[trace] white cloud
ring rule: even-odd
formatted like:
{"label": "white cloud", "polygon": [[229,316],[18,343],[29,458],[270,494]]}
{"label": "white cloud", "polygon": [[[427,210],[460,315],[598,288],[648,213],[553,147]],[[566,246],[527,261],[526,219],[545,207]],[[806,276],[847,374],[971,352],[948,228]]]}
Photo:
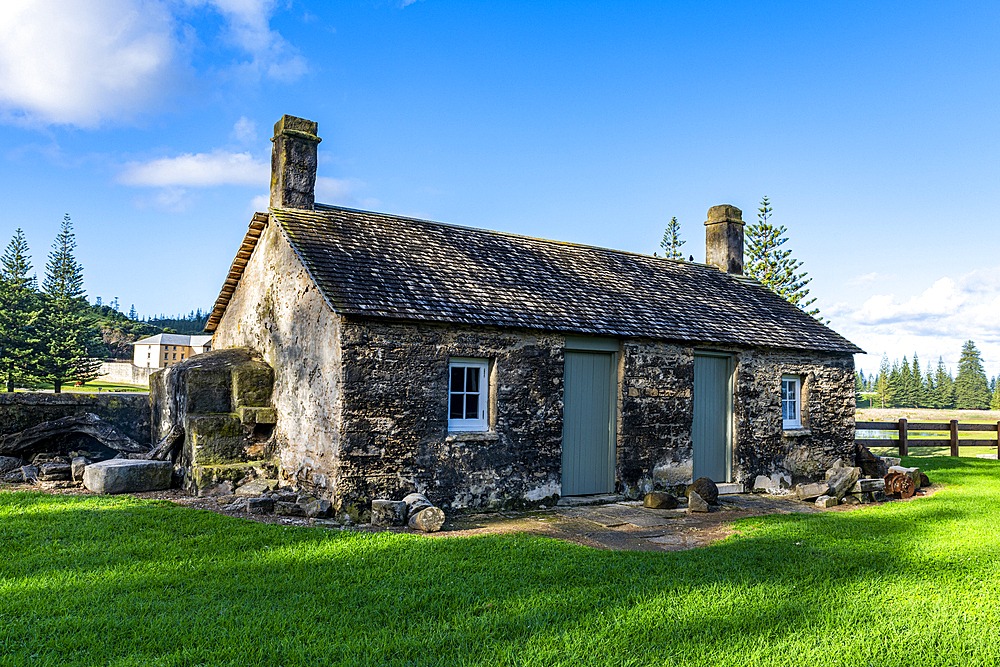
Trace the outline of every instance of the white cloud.
{"label": "white cloud", "polygon": [[237,153],[221,150],[215,150],[210,153],[184,154],[171,158],[162,158],[144,163],[129,163],[118,177],[120,183],[133,186],[156,187],[184,186],[189,187],[210,187],[222,185],[246,185],[259,187],[268,183],[270,176],[270,164],[255,160],[249,152]]}
{"label": "white cloud", "polygon": [[[243,80],[268,77],[281,81],[292,81],[303,74],[307,64],[292,45],[268,25],[276,3],[257,0],[189,0],[183,3],[170,0],[6,0],[0,19],[0,120],[30,124],[69,124],[90,128],[108,121],[125,120],[145,110],[160,107],[182,89],[178,84],[197,74],[190,65],[192,53],[203,44],[217,41],[217,35],[200,33],[184,19],[201,19],[207,7],[223,17],[222,40],[237,52],[230,60],[236,63],[232,68]],[[210,76],[226,75],[226,71],[214,70]]]}
{"label": "white cloud", "polygon": [[243,115],[235,124],[231,136],[240,143],[253,143],[258,139],[254,122],[249,120]]}
{"label": "white cloud", "polygon": [[315,191],[315,202],[348,207],[367,208],[373,208],[379,205],[379,199],[360,197],[356,194],[367,186],[364,182],[355,178],[340,179],[327,177],[317,177]]}
{"label": "white cloud", "polygon": [[890,360],[918,353],[924,363],[943,357],[946,363],[956,364],[963,341],[973,340],[981,350],[988,374],[1000,374],[1000,267],[972,271],[956,278],[942,277],[918,294],[898,297],[894,294],[873,294],[859,307],[850,308],[843,304],[837,304],[823,312],[831,317],[835,329],[870,353],[863,361],[866,371],[875,371],[883,352]]}

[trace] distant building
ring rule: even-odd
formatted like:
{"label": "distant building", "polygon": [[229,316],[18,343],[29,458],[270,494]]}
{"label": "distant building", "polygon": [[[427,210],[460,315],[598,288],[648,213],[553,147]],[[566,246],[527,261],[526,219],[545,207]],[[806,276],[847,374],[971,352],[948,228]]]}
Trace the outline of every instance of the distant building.
{"label": "distant building", "polygon": [[133,343],[134,349],[133,363],[137,366],[147,368],[164,368],[195,355],[211,350],[212,335],[159,334]]}

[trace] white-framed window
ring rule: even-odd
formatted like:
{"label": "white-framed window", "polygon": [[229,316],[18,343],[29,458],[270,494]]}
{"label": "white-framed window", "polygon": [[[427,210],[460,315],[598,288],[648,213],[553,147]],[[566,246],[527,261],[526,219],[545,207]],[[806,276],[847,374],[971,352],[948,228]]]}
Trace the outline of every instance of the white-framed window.
{"label": "white-framed window", "polygon": [[448,417],[448,430],[453,431],[488,431],[487,411],[488,407],[488,360],[469,358],[451,358],[449,362]]}
{"label": "white-framed window", "polygon": [[801,396],[801,379],[797,376],[783,375],[781,381],[781,402],[783,425],[783,429],[798,429],[802,427],[801,416],[801,409],[802,405]]}

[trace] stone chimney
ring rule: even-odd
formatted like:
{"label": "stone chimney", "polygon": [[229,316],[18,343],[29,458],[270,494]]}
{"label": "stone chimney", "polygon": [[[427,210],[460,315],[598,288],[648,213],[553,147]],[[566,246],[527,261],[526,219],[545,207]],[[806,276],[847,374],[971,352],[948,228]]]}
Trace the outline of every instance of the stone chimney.
{"label": "stone chimney", "polygon": [[318,123],[285,114],[275,125],[274,130],[271,169],[270,207],[314,210],[314,191],[317,168],[317,146],[321,139],[316,135]]}
{"label": "stone chimney", "polygon": [[716,267],[725,272],[739,275],[743,275],[744,227],[741,210],[731,205],[718,205],[709,209],[706,224],[706,263]]}

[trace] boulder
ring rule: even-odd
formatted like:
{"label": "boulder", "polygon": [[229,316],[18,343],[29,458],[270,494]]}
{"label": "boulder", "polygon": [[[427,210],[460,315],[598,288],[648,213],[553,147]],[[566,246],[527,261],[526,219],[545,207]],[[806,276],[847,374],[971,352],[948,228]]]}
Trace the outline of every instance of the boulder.
{"label": "boulder", "polygon": [[6,475],[8,473],[21,467],[23,463],[21,459],[16,457],[0,456],[0,476]]}
{"label": "boulder", "polygon": [[690,498],[690,493],[695,492],[706,502],[713,505],[718,503],[718,488],[714,481],[706,477],[700,477],[687,487],[687,494]]}
{"label": "boulder", "polygon": [[709,512],[709,505],[700,495],[697,491],[691,490],[688,494],[688,512]]}
{"label": "boulder", "polygon": [[3,481],[10,483],[33,483],[38,481],[38,467],[31,465],[25,465],[9,472],[3,477]]}
{"label": "boulder", "polygon": [[422,509],[411,515],[408,522],[408,526],[412,529],[416,529],[426,532],[436,532],[440,530],[445,520],[445,514],[440,508],[431,506]]}
{"label": "boulder", "polygon": [[263,493],[276,489],[279,483],[277,479],[257,478],[240,486],[235,490],[235,494],[239,496],[245,496],[260,497]]}
{"label": "boulder", "polygon": [[89,463],[88,459],[81,456],[77,456],[72,459],[71,466],[71,473],[73,481],[82,481],[85,468]]}
{"label": "boulder", "polygon": [[402,501],[395,501],[384,499],[372,500],[372,516],[371,521],[374,525],[381,526],[401,526],[406,523],[407,509],[406,503]]}
{"label": "boulder", "polygon": [[645,495],[643,503],[643,507],[654,509],[675,509],[678,505],[677,498],[669,493],[661,492],[650,492]]}
{"label": "boulder", "polygon": [[796,494],[799,499],[803,501],[814,499],[822,495],[827,495],[828,487],[827,483],[812,483],[810,484],[800,484],[796,486]]}
{"label": "boulder", "polygon": [[828,495],[822,495],[816,499],[815,504],[817,507],[824,508],[828,508],[833,507],[839,505],[840,501],[837,497]]}
{"label": "boulder", "polygon": [[170,488],[173,470],[173,464],[168,461],[159,461],[120,459],[113,459],[86,465],[82,479],[86,488],[96,493],[109,494],[127,493],[162,490]]}

